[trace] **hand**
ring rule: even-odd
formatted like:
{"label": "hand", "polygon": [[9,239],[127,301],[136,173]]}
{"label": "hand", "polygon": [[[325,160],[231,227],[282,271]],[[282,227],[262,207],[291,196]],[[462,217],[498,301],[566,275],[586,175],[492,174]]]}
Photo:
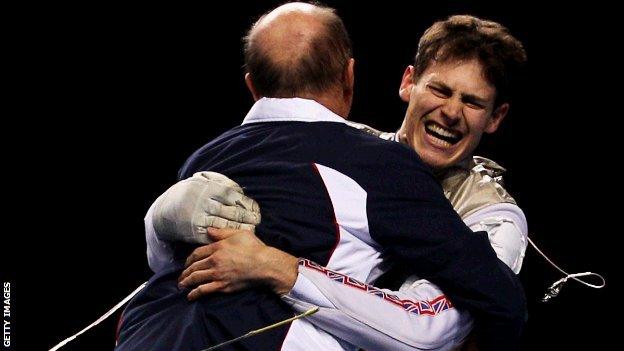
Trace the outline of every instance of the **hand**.
{"label": "hand", "polygon": [[298,272],[298,258],[266,245],[250,231],[237,229],[222,229],[208,228],[208,234],[214,243],[197,248],[187,259],[186,266],[179,279],[180,287],[195,287],[188,295],[189,300],[194,300],[204,295],[214,292],[233,292],[259,285],[268,285],[276,294],[284,294],[291,290],[296,280]]}
{"label": "hand", "polygon": [[206,233],[208,227],[222,228],[245,229],[253,231],[261,219],[259,206],[255,201],[245,195],[242,188],[232,180],[221,174],[212,172],[196,172],[192,177],[176,183],[157,199],[153,206],[152,222],[157,236],[160,240],[169,241],[184,241],[189,243],[206,244],[210,243],[209,238]]}
{"label": "hand", "polygon": [[219,228],[244,229],[254,232],[255,228],[260,222],[260,211],[258,203],[245,195],[241,186],[225,175],[213,172],[204,171],[193,174],[192,179],[198,179],[205,183],[201,197],[209,198],[209,203],[203,207],[207,216],[205,220],[206,229],[210,227]]}

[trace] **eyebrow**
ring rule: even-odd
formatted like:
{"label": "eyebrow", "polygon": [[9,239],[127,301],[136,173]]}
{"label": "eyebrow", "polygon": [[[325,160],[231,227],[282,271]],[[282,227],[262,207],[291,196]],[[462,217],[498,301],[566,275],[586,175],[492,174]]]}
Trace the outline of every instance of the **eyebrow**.
{"label": "eyebrow", "polygon": [[462,100],[466,101],[470,103],[473,103],[484,106],[487,105],[487,101],[484,99],[472,94],[462,94]]}
{"label": "eyebrow", "polygon": [[[473,94],[467,94],[463,93],[461,94],[462,100],[472,103],[480,104],[485,106],[487,104],[487,100]],[[447,85],[439,81],[433,80],[429,83],[436,85],[440,88],[449,92],[453,92],[453,89],[452,89]]]}

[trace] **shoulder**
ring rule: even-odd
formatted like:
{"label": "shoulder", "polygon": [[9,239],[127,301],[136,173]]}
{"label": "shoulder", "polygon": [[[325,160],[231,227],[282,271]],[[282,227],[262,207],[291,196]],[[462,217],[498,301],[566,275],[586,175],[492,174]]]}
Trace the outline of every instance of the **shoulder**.
{"label": "shoulder", "polygon": [[479,186],[476,188],[486,193],[487,194],[491,193],[493,203],[505,203],[516,204],[516,201],[506,189],[504,183],[503,175],[507,170],[494,161],[483,157],[475,156],[473,159],[473,166],[470,171],[473,178],[472,181],[477,182]]}
{"label": "shoulder", "polygon": [[394,140],[395,134],[396,133],[388,132],[384,132],[371,127],[365,124],[353,122],[351,121],[345,121],[346,125],[374,136],[384,140],[390,140],[388,141]]}
{"label": "shoulder", "polygon": [[441,180],[444,188],[445,194],[457,212],[464,218],[482,209],[494,204],[505,203],[516,205],[516,202],[504,187],[503,176],[505,169],[494,161],[481,157],[475,157],[465,168],[462,167],[451,170],[444,175]]}
{"label": "shoulder", "polygon": [[340,124],[341,127],[323,135],[322,142],[309,140],[308,143],[316,142],[320,157],[314,162],[341,173],[350,178],[369,194],[369,199],[384,196],[398,195],[405,196],[410,192],[426,194],[433,191],[441,193],[439,184],[428,166],[421,161],[416,152],[407,146],[397,142],[382,139],[377,136],[346,124]]}
{"label": "shoulder", "polygon": [[419,175],[431,180],[437,184],[438,182],[435,178],[429,166],[425,165],[416,152],[408,146],[395,141],[387,140],[353,129],[350,133],[356,134],[360,135],[355,142],[351,144],[349,155],[355,159],[356,163],[362,167],[369,173],[380,175],[373,181],[378,182],[395,182],[398,178],[403,182],[408,182],[420,179]]}
{"label": "shoulder", "polygon": [[490,159],[483,157],[478,156],[474,156],[472,162],[471,172],[478,175],[482,179],[487,179],[488,181],[492,181],[501,185],[502,186],[504,185],[502,176],[506,171],[506,169],[494,161]]}

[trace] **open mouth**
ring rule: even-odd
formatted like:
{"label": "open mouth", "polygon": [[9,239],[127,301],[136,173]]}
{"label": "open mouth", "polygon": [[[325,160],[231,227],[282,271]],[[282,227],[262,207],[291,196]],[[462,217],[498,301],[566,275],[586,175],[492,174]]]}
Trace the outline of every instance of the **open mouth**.
{"label": "open mouth", "polygon": [[462,133],[445,128],[438,124],[434,122],[427,122],[425,125],[425,130],[427,134],[435,138],[440,140],[442,145],[448,146],[452,146],[461,140],[463,136]]}

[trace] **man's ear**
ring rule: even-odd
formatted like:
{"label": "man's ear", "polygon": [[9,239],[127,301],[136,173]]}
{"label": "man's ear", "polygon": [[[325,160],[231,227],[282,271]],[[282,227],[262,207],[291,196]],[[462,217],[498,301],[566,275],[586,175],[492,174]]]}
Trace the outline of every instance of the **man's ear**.
{"label": "man's ear", "polygon": [[504,103],[497,107],[496,109],[492,114],[492,118],[489,120],[484,132],[489,134],[495,132],[499,127],[508,112],[510,107],[509,103]]}
{"label": "man's ear", "polygon": [[414,85],[413,77],[414,71],[414,67],[410,64],[406,69],[403,75],[400,86],[399,93],[400,98],[405,102],[409,102],[410,98],[411,91]]}
{"label": "man's ear", "polygon": [[355,60],[352,58],[350,58],[347,65],[346,69],[344,73],[344,95],[347,95],[352,96],[354,91],[354,70]]}
{"label": "man's ear", "polygon": [[253,97],[254,101],[258,101],[261,97],[257,92],[254,86],[250,73],[246,73],[245,76],[245,81],[246,85]]}

